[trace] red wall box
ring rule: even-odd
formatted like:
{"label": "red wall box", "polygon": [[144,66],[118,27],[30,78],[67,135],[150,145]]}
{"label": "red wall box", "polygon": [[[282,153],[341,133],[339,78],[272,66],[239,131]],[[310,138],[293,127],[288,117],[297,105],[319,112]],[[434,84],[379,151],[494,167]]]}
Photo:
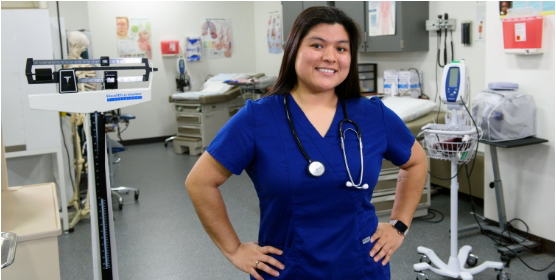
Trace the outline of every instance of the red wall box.
{"label": "red wall box", "polygon": [[543,27],[543,16],[524,16],[520,17],[506,18],[502,19],[504,38],[504,48],[506,53],[525,54],[538,54],[542,53]]}
{"label": "red wall box", "polygon": [[179,54],[179,40],[163,40],[165,41],[161,41],[161,49],[162,55],[175,55]]}

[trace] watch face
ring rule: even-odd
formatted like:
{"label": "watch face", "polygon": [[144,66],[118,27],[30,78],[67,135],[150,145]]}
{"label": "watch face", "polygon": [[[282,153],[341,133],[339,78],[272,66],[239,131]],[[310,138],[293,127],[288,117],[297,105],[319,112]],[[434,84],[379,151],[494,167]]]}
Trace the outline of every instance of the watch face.
{"label": "watch face", "polygon": [[398,220],[394,226],[399,232],[403,234],[408,228],[403,222],[399,221]]}

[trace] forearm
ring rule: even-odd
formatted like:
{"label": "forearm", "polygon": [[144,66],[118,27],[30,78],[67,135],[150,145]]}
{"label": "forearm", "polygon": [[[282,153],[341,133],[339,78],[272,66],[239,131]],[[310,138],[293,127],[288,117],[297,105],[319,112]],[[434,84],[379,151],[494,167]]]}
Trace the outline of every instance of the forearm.
{"label": "forearm", "polygon": [[217,186],[200,186],[193,184],[189,184],[186,182],[188,192],[201,222],[205,230],[215,244],[227,258],[238,248],[241,243],[229,219],[223,198]]}
{"label": "forearm", "polygon": [[401,169],[399,173],[393,209],[391,215],[391,219],[396,220],[400,220],[409,227],[410,225],[417,207],[421,199],[427,176],[428,164],[426,160],[420,164],[417,164],[405,169]]}

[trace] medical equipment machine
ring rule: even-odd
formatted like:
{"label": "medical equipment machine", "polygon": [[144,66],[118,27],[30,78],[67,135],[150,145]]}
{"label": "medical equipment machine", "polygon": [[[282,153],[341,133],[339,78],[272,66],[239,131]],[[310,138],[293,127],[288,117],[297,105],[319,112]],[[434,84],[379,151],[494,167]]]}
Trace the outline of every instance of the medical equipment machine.
{"label": "medical equipment machine", "polygon": [[[441,90],[442,94],[441,101],[448,106],[449,115],[446,119],[446,124],[429,124],[424,126],[420,134],[424,134],[424,141],[428,158],[451,161],[451,226],[450,236],[451,240],[450,257],[448,263],[442,262],[432,249],[420,246],[416,249],[421,255],[421,262],[413,266],[418,279],[429,279],[423,271],[430,270],[440,275],[467,280],[473,279],[473,275],[481,272],[488,268],[493,268],[499,272],[498,279],[508,276],[502,272],[503,264],[499,262],[487,261],[476,267],[472,267],[477,264],[477,257],[471,254],[472,246],[464,245],[458,252],[458,192],[459,186],[457,177],[458,171],[458,164],[465,164],[472,159],[482,133],[481,129],[471,125],[467,115],[458,115],[458,111],[467,110],[469,86],[467,69],[463,60],[461,62],[453,61],[444,67],[444,71]],[[466,263],[471,267],[468,268],[463,267]]]}
{"label": "medical equipment machine", "polygon": [[191,89],[190,84],[190,78],[187,74],[186,66],[186,62],[185,57],[181,56],[177,59],[176,64],[176,68],[178,76],[176,78],[177,90],[181,92],[185,92],[186,91],[185,87],[187,87],[189,91]]}
{"label": "medical equipment machine", "polygon": [[[70,112],[86,113],[84,128],[86,132],[88,161],[88,165],[91,171],[88,177],[91,212],[91,231],[94,279],[119,279],[118,271],[112,208],[111,189],[109,178],[108,163],[105,135],[105,117],[103,112],[151,101],[152,72],[159,71],[145,58],[116,58],[102,57],[98,59],[74,60],[35,60],[28,57],[25,72],[29,84],[39,84],[54,83],[59,84],[59,93],[47,93],[28,96],[31,109]],[[76,94],[67,94],[77,92],[77,83],[103,83],[105,90],[87,91]],[[76,78],[75,71],[104,71],[104,78]],[[137,88],[119,89],[118,84],[122,82],[149,82],[148,88]],[[118,75],[118,70],[145,70],[145,75],[134,77],[123,77]],[[70,64],[86,64],[101,65],[99,67],[63,68],[56,72],[51,67],[55,65],[67,65]],[[119,64],[141,64],[141,66],[123,66]]]}
{"label": "medical equipment machine", "polygon": [[[363,148],[360,130],[356,122],[348,118],[346,108],[343,99],[339,98],[341,103],[344,114],[344,119],[339,124],[339,131],[341,142],[341,147],[348,175],[350,180],[346,182],[346,187],[354,187],[358,189],[367,189],[369,188],[368,184],[362,184],[364,167],[363,162]],[[359,145],[361,164],[359,183],[355,184],[349,168],[345,151],[344,138],[345,140],[345,133],[349,130],[353,131],[357,136],[359,141]],[[296,132],[291,119],[288,103],[288,97],[286,93],[284,101],[286,112],[290,128],[300,150],[309,163],[308,166],[308,170],[311,175],[315,177],[319,177],[323,175],[325,171],[324,165],[320,162],[311,160],[309,156],[308,156],[299,139]],[[344,122],[351,123],[355,128],[348,128],[343,131],[343,126]]]}
{"label": "medical equipment machine", "polygon": [[[452,60],[454,60],[453,33],[452,33],[456,28],[456,19],[448,19],[449,17],[447,13],[443,15],[438,15],[438,20],[426,20],[426,31],[437,31],[437,62],[439,67],[443,67],[448,64],[448,47],[447,47],[448,29],[450,32],[451,40],[451,44]],[[443,53],[444,55],[444,64],[440,64],[440,45],[442,34],[442,30],[446,31],[445,32],[444,49]]]}
{"label": "medical equipment machine", "polygon": [[532,96],[517,91],[518,85],[509,83],[490,83],[489,88],[482,91],[475,96],[471,110],[473,118],[477,121],[477,126],[483,130],[484,134],[483,139],[491,142],[506,141],[520,139],[535,135],[536,127],[536,108],[534,100]]}

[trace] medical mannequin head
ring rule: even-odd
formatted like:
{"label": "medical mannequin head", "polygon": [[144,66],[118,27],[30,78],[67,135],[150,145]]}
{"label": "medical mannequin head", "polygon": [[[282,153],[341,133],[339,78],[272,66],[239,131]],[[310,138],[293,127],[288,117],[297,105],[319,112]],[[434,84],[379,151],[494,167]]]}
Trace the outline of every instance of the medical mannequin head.
{"label": "medical mannequin head", "polygon": [[[326,6],[310,7],[303,11],[295,20],[284,48],[284,54],[279,75],[275,85],[267,95],[290,92],[300,82],[298,78],[302,80],[301,82],[316,89],[324,89],[334,85],[336,94],[345,98],[360,97],[360,91],[357,64],[357,56],[360,39],[359,27],[351,18],[338,8]],[[317,69],[326,66],[338,71],[333,74],[321,73]]]}
{"label": "medical mannequin head", "polygon": [[81,58],[81,53],[88,47],[90,43],[89,40],[85,34],[81,32],[77,31],[73,31],[68,34],[69,48],[69,58]]}

